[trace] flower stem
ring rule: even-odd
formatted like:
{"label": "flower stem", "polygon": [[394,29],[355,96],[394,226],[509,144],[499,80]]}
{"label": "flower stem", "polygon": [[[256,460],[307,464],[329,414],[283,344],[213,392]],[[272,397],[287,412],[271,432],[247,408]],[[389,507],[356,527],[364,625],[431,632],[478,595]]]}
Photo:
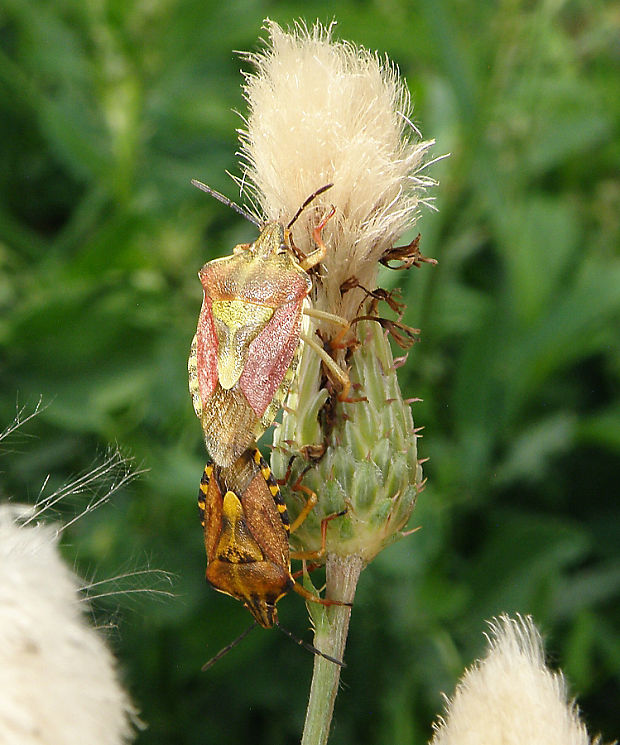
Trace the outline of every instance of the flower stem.
{"label": "flower stem", "polygon": [[[314,659],[314,668],[302,741],[302,745],[325,745],[328,739],[340,675],[340,667],[317,655]],[[314,644],[319,650],[338,659],[343,659],[350,618],[351,608],[347,606],[332,606],[324,610],[315,621],[316,625]],[[326,562],[327,597],[352,603],[360,573],[364,565],[362,558],[354,555],[343,557],[330,553]]]}

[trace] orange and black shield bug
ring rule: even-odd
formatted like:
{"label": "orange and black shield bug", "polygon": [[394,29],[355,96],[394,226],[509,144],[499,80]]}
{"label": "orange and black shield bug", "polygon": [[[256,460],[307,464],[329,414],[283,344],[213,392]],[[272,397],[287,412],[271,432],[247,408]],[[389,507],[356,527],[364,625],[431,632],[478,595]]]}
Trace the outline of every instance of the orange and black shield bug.
{"label": "orange and black shield bug", "polygon": [[[348,323],[336,317],[310,309],[309,296],[313,283],[307,272],[325,257],[326,247],[321,237],[321,231],[333,213],[333,208],[312,232],[317,249],[305,257],[294,246],[290,229],[302,210],[317,196],[329,188],[331,184],[318,190],[305,201],[288,225],[275,221],[262,225],[260,235],[253,243],[236,245],[231,255],[208,262],[199,272],[203,290],[203,301],[188,364],[190,391],[195,412],[201,422],[208,451],[218,466],[232,466],[272,423],[292,383],[301,355],[304,341],[314,346],[315,342],[307,336],[309,314],[327,318],[347,327]],[[321,347],[319,354],[337,375],[348,381],[347,377]],[[199,182],[193,183],[229,204],[256,223],[254,219],[236,205]]]}
{"label": "orange and black shield bug", "polygon": [[288,514],[277,484],[258,450],[247,452],[234,469],[222,469],[210,463],[206,466],[201,480],[198,503],[207,557],[206,579],[216,589],[242,601],[260,625],[268,629],[277,623],[276,602],[295,585],[290,570]]}
{"label": "orange and black shield bug", "polygon": [[[326,605],[349,605],[335,600],[319,598],[297,583],[291,573],[289,542],[291,530],[287,510],[278,485],[258,449],[249,449],[231,468],[219,467],[210,462],[204,469],[199,491],[198,504],[207,557],[206,579],[216,589],[241,601],[252,614],[257,624],[265,628],[277,626],[299,644],[339,665],[344,664],[300,640],[279,625],[276,604],[291,588],[309,600]],[[323,553],[327,522],[340,514],[325,517],[322,524],[323,544],[321,551],[291,555],[296,558],[315,558]],[[202,668],[206,669],[246,635],[247,631]],[[315,500],[309,499],[306,514],[312,507]],[[298,518],[293,528],[300,523]]]}
{"label": "orange and black shield bug", "polygon": [[[291,573],[289,541],[291,529],[287,510],[278,485],[258,449],[249,449],[235,464],[234,468],[223,468],[210,463],[204,469],[199,491],[198,504],[207,557],[206,579],[214,588],[243,602],[260,626],[270,628],[277,624],[276,604],[291,588],[307,599],[326,605],[342,604],[338,601],[318,598],[296,583]],[[294,558],[315,558],[322,554],[322,548],[320,552],[292,554]],[[328,521],[340,515],[333,515],[324,519],[323,534]],[[312,498],[305,513],[315,504]]]}

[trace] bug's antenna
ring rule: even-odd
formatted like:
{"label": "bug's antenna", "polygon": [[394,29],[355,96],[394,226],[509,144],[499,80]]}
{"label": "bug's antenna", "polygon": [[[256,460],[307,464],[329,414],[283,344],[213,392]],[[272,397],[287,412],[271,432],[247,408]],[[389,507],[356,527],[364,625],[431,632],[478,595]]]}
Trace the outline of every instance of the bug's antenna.
{"label": "bug's antenna", "polygon": [[[222,194],[196,179],[192,179],[190,184],[207,193],[235,211],[260,229],[261,225],[256,218],[243,208]],[[314,198],[320,191],[311,197]]]}
{"label": "bug's antenna", "polygon": [[223,648],[213,657],[202,666],[201,671],[206,671],[209,669],[220,659],[243,640],[257,625],[256,621],[255,621],[234,640]]}
{"label": "bug's antenna", "polygon": [[295,222],[303,211],[315,198],[329,189],[335,184],[329,183],[318,189],[307,198],[304,202],[299,208],[294,216],[288,224],[286,229],[290,229]]}
{"label": "bug's antenna", "polygon": [[295,636],[292,632],[278,624],[275,624],[278,629],[299,645],[316,655],[320,656],[329,661],[341,667],[346,667],[346,663],[322,652],[312,645]]}

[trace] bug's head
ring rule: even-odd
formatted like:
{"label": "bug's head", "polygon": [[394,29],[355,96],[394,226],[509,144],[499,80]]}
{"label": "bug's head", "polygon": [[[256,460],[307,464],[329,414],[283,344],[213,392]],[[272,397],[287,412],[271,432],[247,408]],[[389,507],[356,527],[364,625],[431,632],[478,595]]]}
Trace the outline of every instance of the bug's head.
{"label": "bug's head", "polygon": [[270,628],[278,624],[278,617],[276,603],[294,586],[294,581],[289,573],[273,566],[269,567],[263,566],[258,571],[262,573],[267,569],[276,570],[277,579],[272,578],[267,582],[261,582],[257,577],[251,587],[244,588],[240,598],[246,607],[252,614],[259,625],[265,628]]}
{"label": "bug's head", "polygon": [[294,261],[298,258],[303,258],[303,254],[299,257],[299,253],[293,243],[290,230],[304,210],[320,195],[331,188],[333,184],[329,183],[318,189],[306,199],[286,226],[282,223],[277,221],[271,221],[264,224],[261,228],[260,235],[251,247],[253,257],[261,259],[269,259],[275,256],[285,257]]}
{"label": "bug's head", "polygon": [[282,223],[276,221],[266,222],[259,235],[251,247],[253,258],[266,260],[280,254],[284,255],[288,253],[288,249],[285,241],[286,236],[284,227]]}
{"label": "bug's head", "polygon": [[275,625],[278,625],[278,617],[277,613],[276,602],[262,597],[253,596],[244,600],[244,604],[252,614],[259,625],[265,628],[271,628]]}

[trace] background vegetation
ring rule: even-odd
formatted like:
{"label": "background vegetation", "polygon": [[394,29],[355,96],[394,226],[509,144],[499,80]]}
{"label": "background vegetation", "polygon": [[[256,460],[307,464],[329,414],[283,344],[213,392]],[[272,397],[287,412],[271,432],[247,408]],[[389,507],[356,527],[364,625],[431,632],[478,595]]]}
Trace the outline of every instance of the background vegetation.
{"label": "background vegetation", "polygon": [[[444,692],[483,647],[484,620],[501,611],[531,613],[545,632],[553,663],[563,666],[592,731],[618,735],[620,688],[620,528],[618,494],[620,443],[620,171],[617,7],[601,1],[463,3],[452,0],[313,2],[293,2],[186,0],[54,0],[3,0],[0,20],[0,422],[11,422],[17,401],[34,406],[40,394],[50,406],[26,428],[31,436],[0,459],[1,498],[33,501],[48,473],[51,488],[86,468],[113,442],[149,471],[106,506],[74,525],[65,552],[83,574],[100,579],[147,565],[174,573],[175,600],[117,598],[96,604],[100,620],[117,620],[111,639],[148,727],[138,738],[143,745],[243,742],[293,743],[301,731],[312,658],[276,632],[256,632],[206,675],[199,665],[247,626],[249,615],[240,605],[207,589],[195,497],[205,455],[186,389],[186,359],[200,304],[199,266],[253,235],[252,225],[188,185],[193,176],[236,198],[237,193],[225,170],[237,173],[235,132],[242,109],[237,49],[255,49],[263,17],[286,24],[299,17],[339,20],[337,35],[390,54],[406,76],[416,102],[417,124],[450,158],[435,167],[438,214],[425,210],[419,222],[423,251],[441,264],[385,278],[399,282],[409,306],[405,320],[424,331],[401,375],[404,393],[425,399],[414,406],[415,422],[426,426],[422,448],[429,482],[411,521],[423,529],[383,553],[362,576],[352,621],[344,683],[337,707],[332,743],[424,743]],[[301,600],[291,596],[280,606],[284,625],[307,636],[307,617]]]}

